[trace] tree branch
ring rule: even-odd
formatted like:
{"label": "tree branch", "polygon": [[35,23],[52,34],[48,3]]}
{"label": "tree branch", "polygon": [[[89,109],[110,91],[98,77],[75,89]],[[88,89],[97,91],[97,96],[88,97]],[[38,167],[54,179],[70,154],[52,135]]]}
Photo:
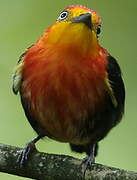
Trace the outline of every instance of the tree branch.
{"label": "tree branch", "polygon": [[17,159],[22,149],[20,148],[2,144],[0,144],[0,172],[4,172],[7,173],[24,177],[26,177],[39,180],[82,180],[85,178],[85,180],[126,180],[124,179],[133,180],[137,180],[137,173],[120,169],[110,167],[99,164],[94,164],[90,167],[88,168],[86,172],[85,177],[83,176],[84,167],[83,166],[85,165],[81,165],[81,160],[69,156],[61,155],[56,155],[37,152],[38,151],[34,152],[26,164],[22,169],[17,162]]}

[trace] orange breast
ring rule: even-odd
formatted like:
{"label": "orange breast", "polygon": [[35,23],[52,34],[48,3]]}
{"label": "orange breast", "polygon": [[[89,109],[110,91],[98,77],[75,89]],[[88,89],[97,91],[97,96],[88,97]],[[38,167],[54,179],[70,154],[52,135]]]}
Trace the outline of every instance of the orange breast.
{"label": "orange breast", "polygon": [[89,114],[94,114],[100,107],[104,99],[105,93],[104,80],[106,76],[106,71],[105,67],[106,63],[105,59],[100,55],[94,59],[90,58],[87,59],[83,57],[77,59],[76,55],[69,57],[70,56],[63,57],[65,56],[56,57],[55,59],[55,54],[47,57],[37,56],[35,55],[35,51],[31,50],[26,56],[24,60],[23,80],[22,87],[23,96],[25,96],[30,104],[32,112],[35,116],[37,120],[45,130],[51,138],[64,142],[69,142],[77,144],[81,144],[88,140],[87,139],[81,140],[80,137],[80,131],[84,126]]}

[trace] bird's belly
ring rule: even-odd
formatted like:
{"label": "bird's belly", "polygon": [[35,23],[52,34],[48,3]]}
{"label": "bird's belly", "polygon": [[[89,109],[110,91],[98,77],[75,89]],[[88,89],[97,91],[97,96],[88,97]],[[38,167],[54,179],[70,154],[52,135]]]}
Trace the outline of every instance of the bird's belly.
{"label": "bird's belly", "polygon": [[86,132],[87,121],[89,121],[92,126],[92,119],[89,119],[89,116],[92,117],[100,107],[104,98],[105,94],[104,81],[104,77],[100,78],[99,73],[89,70],[89,68],[82,68],[84,69],[79,68],[79,70],[73,72],[65,70],[60,72],[56,70],[54,73],[46,74],[42,75],[37,74],[37,76],[32,78],[23,83],[22,90],[25,97],[30,104],[31,112],[35,118],[38,124],[40,124],[44,130],[45,134],[46,135],[56,140],[64,142],[70,142],[76,144],[86,144],[89,140],[88,135],[82,131]]}
{"label": "bird's belly", "polygon": [[[87,112],[85,109],[77,111],[75,110],[74,112],[72,108],[66,108],[60,107],[63,108],[59,110],[58,107],[54,109],[54,108],[47,107],[44,112],[39,114],[37,119],[42,126],[45,130],[46,135],[55,140],[63,142],[70,142],[76,144],[83,144],[87,143],[88,139],[89,138],[85,136],[85,137],[82,136],[82,132],[85,126],[86,126]],[[78,110],[78,107],[77,108]]]}
{"label": "bird's belly", "polygon": [[49,136],[49,137],[58,141],[65,142],[69,142],[75,144],[85,144],[89,142],[89,137],[86,131],[87,125],[89,123],[91,127],[93,122],[93,124],[95,123],[89,118],[89,116],[91,117],[94,115],[95,111],[99,111],[99,106],[101,103],[101,99],[102,98],[98,99],[99,97],[92,94],[91,91],[85,91],[83,95],[82,96],[84,97],[79,96],[77,91],[77,96],[70,96],[71,92],[69,95],[63,93],[59,95],[57,95],[54,91],[53,95],[51,90],[50,92],[46,98],[44,98],[40,96],[38,96],[36,101],[37,101],[33,107],[33,111],[35,115],[37,122],[41,125],[45,132],[45,135]]}

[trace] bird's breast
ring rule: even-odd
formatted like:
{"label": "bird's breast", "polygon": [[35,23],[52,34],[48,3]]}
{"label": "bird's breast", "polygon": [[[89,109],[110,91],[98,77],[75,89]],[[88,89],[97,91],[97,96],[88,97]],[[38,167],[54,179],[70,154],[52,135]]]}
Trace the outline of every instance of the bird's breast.
{"label": "bird's breast", "polygon": [[101,107],[100,106],[103,101],[105,94],[104,79],[106,75],[105,66],[100,63],[100,60],[92,60],[84,61],[80,60],[75,61],[62,59],[56,62],[52,61],[41,61],[33,64],[33,62],[25,65],[23,73],[23,77],[22,89],[23,95],[27,100],[30,104],[31,112],[39,124],[45,129],[45,133],[50,137],[59,141],[65,142],[69,142],[77,144],[81,144],[88,140],[86,136],[84,139],[80,139],[82,129],[83,129],[88,119],[92,124],[92,119],[89,118],[89,114],[91,118],[97,110]]}

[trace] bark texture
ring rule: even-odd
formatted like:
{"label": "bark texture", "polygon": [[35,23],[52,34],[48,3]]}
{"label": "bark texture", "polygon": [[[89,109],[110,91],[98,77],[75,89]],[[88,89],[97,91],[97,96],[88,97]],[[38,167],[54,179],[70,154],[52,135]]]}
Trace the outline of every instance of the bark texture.
{"label": "bark texture", "polygon": [[84,177],[84,165],[81,165],[81,160],[69,156],[63,155],[58,155],[42,153],[37,151],[33,153],[29,160],[27,162],[24,167],[20,167],[18,163],[17,164],[17,159],[22,149],[20,148],[2,144],[0,144],[0,172],[3,172],[11,174],[34,179],[39,180],[93,180],[137,180],[137,173],[107,166],[99,164],[92,164],[92,166],[88,168]]}

